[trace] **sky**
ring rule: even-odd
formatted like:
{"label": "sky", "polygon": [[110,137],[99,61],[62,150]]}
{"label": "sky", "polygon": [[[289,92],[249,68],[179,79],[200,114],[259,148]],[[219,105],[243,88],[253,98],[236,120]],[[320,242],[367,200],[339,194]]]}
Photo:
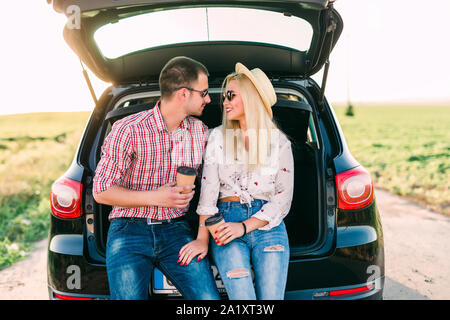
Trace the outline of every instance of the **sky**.
{"label": "sky", "polygon": [[[325,94],[331,104],[341,104],[349,101],[355,104],[386,103],[418,103],[423,105],[440,104],[450,104],[450,42],[447,35],[450,0],[336,0],[335,7],[344,19],[344,30],[330,58],[330,69]],[[3,100],[0,106],[0,114],[64,111],[91,111],[94,104],[83,77],[79,60],[63,39],[62,32],[66,17],[53,11],[47,0],[26,0],[22,1],[9,1],[2,4],[3,14],[0,18],[0,35],[3,43],[1,51],[0,88]],[[97,97],[109,86],[89,72]],[[321,84],[322,71],[312,77]]]}

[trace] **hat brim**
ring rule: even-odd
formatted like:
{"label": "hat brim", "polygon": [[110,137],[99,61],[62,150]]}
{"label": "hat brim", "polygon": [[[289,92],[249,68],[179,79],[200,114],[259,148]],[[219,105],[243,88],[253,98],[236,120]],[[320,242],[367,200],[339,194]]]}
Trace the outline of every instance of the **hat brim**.
{"label": "hat brim", "polygon": [[259,82],[248,68],[241,63],[237,62],[235,66],[235,72],[238,73],[243,74],[247,77],[248,77],[257,90],[269,115],[271,119],[273,118],[272,107],[273,104],[270,103],[267,98]]}

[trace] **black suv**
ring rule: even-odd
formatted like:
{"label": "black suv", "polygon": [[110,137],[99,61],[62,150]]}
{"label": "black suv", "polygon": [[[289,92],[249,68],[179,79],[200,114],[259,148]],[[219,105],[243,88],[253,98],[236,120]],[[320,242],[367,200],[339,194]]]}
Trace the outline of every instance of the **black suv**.
{"label": "black suv", "polygon": [[[53,0],[53,9],[68,16],[68,22],[64,29],[64,38],[85,65],[99,78],[112,84],[98,99],[88,122],[72,164],[65,174],[53,184],[51,192],[51,221],[48,252],[48,286],[50,299],[108,299],[109,293],[105,259],[105,247],[107,240],[109,206],[96,203],[92,194],[92,182],[104,139],[118,119],[153,107],[159,98],[158,75],[165,63],[174,56],[187,56],[202,62],[208,69],[211,101],[200,118],[210,129],[221,124],[220,88],[225,75],[233,71],[237,61],[251,68],[259,67],[270,77],[279,99],[273,108],[274,120],[292,141],[295,165],[294,197],[291,210],[285,220],[291,247],[289,268],[285,299],[382,299],[384,280],[384,248],[381,222],[375,201],[373,185],[370,175],[351,155],[336,117],[324,94],[330,54],[342,31],[343,23],[330,0],[246,1],[125,0],[121,1],[79,0]],[[149,299],[181,297],[175,287],[156,268],[149,287]],[[191,204],[187,217],[195,230],[198,218],[195,212],[198,200],[198,191]],[[323,68],[324,72],[321,87],[309,77]],[[216,277],[222,296],[227,298],[220,279]],[[197,191],[201,184],[197,181]]]}

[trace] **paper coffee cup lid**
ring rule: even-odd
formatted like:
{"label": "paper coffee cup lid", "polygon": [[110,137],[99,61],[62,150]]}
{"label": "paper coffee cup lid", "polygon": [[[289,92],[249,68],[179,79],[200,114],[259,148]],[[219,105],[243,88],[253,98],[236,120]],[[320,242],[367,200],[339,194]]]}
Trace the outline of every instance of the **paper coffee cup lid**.
{"label": "paper coffee cup lid", "polygon": [[210,226],[215,224],[223,220],[224,218],[224,217],[221,213],[217,213],[212,216],[206,219],[205,222],[205,226]]}
{"label": "paper coffee cup lid", "polygon": [[178,167],[177,172],[185,175],[196,175],[196,170],[194,168],[185,166],[180,166],[182,167]]}

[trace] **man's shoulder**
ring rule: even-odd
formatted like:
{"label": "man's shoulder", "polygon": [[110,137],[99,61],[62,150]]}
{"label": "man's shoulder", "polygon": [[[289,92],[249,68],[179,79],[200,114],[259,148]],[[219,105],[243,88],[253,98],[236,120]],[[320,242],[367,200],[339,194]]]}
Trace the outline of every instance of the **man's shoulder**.
{"label": "man's shoulder", "polygon": [[120,130],[129,129],[131,129],[137,125],[141,124],[141,123],[146,121],[153,116],[153,109],[149,109],[151,110],[145,110],[125,117],[119,120],[118,120],[114,123],[114,127],[115,127]]}
{"label": "man's shoulder", "polygon": [[204,122],[197,118],[193,116],[189,116],[188,119],[189,123],[193,130],[199,130],[202,132],[206,132],[207,134],[208,128]]}

